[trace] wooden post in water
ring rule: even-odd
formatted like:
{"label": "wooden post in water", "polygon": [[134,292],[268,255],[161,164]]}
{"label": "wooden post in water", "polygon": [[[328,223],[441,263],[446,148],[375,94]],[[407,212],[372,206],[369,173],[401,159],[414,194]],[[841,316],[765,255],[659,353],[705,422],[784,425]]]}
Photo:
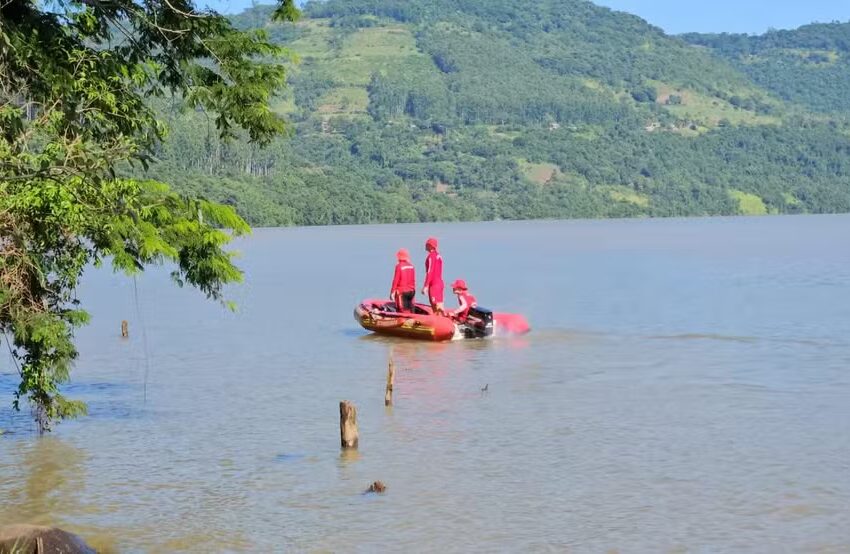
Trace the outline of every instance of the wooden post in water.
{"label": "wooden post in water", "polygon": [[366,490],[364,494],[372,493],[376,493],[380,494],[386,491],[386,485],[380,481],[374,481]]}
{"label": "wooden post in water", "polygon": [[343,449],[358,448],[359,435],[356,417],[356,408],[350,401],[340,401],[340,422],[341,446]]}
{"label": "wooden post in water", "polygon": [[393,403],[392,394],[393,396],[394,372],[394,362],[391,357],[388,364],[388,372],[386,385],[385,400],[385,406],[391,406]]}
{"label": "wooden post in water", "polygon": [[126,320],[122,320],[121,325],[121,334],[122,338],[128,338],[129,334],[128,327],[128,323]]}

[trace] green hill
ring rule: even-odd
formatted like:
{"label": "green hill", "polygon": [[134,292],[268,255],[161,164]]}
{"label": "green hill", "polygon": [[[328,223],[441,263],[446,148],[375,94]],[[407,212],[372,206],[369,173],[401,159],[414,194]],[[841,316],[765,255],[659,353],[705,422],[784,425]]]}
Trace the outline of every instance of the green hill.
{"label": "green hill", "polygon": [[760,36],[752,36],[736,34],[688,34],[681,37],[692,44],[707,47],[719,58],[728,61],[760,86],[786,101],[801,104],[813,110],[827,113],[850,112],[850,23],[818,24],[807,25],[795,30],[772,31]]}
{"label": "green hill", "polygon": [[271,7],[258,6],[232,18],[240,28],[262,28],[300,58],[290,71],[290,89],[274,105],[292,121],[292,136],[260,151],[241,140],[223,145],[212,132],[207,115],[159,106],[172,132],[151,172],[185,190],[235,205],[254,225],[278,225],[556,217],[609,217],[850,211],[850,93],[844,83],[850,33],[845,25],[829,25],[825,39],[817,26],[756,37],[692,35],[673,38],[638,18],[579,0],[542,0],[524,3],[505,0],[333,0],[306,4],[304,20],[296,24],[268,24]]}

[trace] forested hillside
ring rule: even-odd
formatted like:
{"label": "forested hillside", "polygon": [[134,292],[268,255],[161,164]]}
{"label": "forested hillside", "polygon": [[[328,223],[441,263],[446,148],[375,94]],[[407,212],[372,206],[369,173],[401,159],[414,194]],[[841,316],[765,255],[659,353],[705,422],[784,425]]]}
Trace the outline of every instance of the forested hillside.
{"label": "forested hillside", "polygon": [[243,29],[261,27],[300,59],[291,64],[289,92],[273,105],[291,121],[292,136],[261,150],[242,141],[222,143],[213,130],[214,114],[177,112],[168,103],[157,106],[172,131],[149,172],[185,190],[234,205],[254,225],[271,225],[573,217],[606,217],[850,211],[850,24],[816,25],[754,37],[734,35],[688,35],[673,38],[636,17],[579,0],[334,0],[306,4],[304,20],[294,24],[267,24],[270,7],[258,6],[232,18]]}
{"label": "forested hillside", "polygon": [[799,103],[819,112],[850,111],[850,23],[808,24],[796,30],[772,31],[762,36],[751,36],[736,34],[688,34],[681,37],[693,44],[708,47],[718,56],[730,62],[735,67],[746,74],[757,84],[784,100]]}

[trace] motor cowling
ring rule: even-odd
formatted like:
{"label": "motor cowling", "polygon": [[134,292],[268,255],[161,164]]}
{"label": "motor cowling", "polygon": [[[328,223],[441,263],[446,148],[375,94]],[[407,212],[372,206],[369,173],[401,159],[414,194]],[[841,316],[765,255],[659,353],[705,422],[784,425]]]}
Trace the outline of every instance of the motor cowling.
{"label": "motor cowling", "polygon": [[464,323],[464,333],[467,338],[482,338],[492,335],[494,331],[494,320],[492,311],[481,307],[474,307],[469,309],[466,320]]}

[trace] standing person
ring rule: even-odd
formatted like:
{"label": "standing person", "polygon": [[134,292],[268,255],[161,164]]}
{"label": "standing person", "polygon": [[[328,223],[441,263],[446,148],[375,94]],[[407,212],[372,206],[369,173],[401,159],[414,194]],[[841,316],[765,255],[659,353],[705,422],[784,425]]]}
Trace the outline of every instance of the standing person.
{"label": "standing person", "polygon": [[398,312],[413,312],[414,300],[416,291],[415,276],[415,268],[410,261],[410,256],[408,250],[401,248],[397,253],[397,263],[395,267],[394,275],[390,293],[390,297],[395,301]]}
{"label": "standing person", "polygon": [[464,280],[460,279],[454,281],[451,286],[454,293],[457,295],[459,306],[456,310],[450,312],[449,315],[461,322],[465,322],[471,308],[477,307],[477,301],[475,297],[468,292],[468,288]]}
{"label": "standing person", "polygon": [[425,264],[426,273],[422,293],[428,297],[432,308],[435,314],[441,315],[445,312],[443,308],[444,284],[442,275],[443,263],[442,258],[438,251],[438,242],[436,238],[430,237],[425,244],[425,248],[428,253]]}

